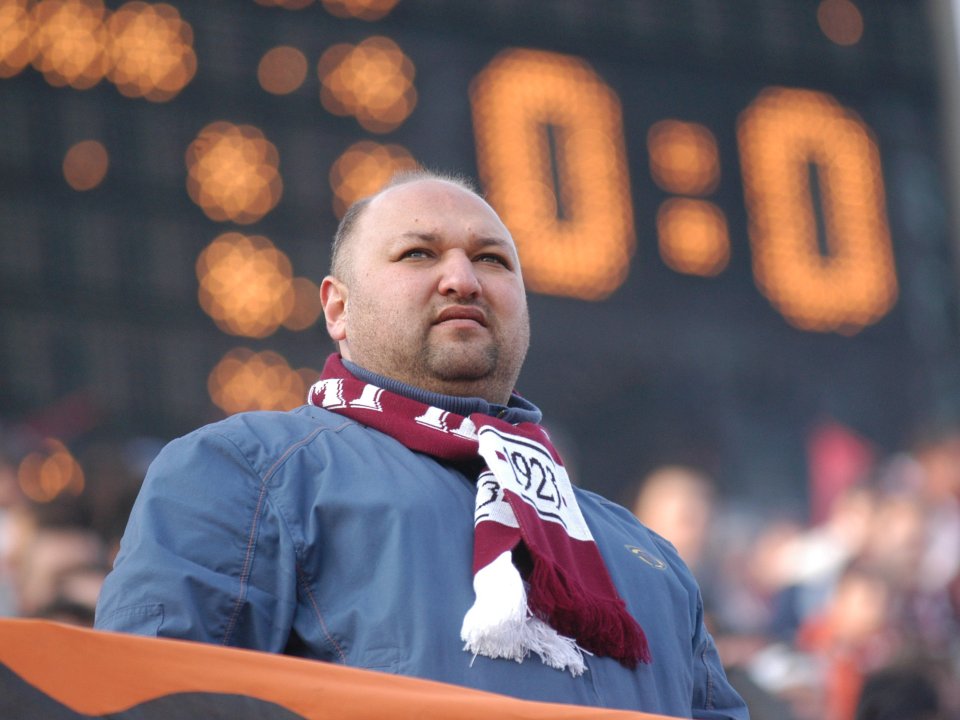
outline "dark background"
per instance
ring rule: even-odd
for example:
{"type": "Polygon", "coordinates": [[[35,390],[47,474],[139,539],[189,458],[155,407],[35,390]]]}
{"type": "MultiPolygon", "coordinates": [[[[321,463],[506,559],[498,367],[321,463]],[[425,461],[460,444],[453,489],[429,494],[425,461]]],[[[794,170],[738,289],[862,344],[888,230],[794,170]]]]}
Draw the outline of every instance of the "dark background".
{"type": "Polygon", "coordinates": [[[173,2],[193,30],[199,71],[183,92],[165,104],[125,98],[106,81],[84,91],[52,87],[32,68],[0,82],[0,417],[9,431],[27,426],[62,437],[75,449],[104,438],[173,437],[221,416],[205,388],[210,369],[233,347],[277,350],[294,367],[320,367],[331,346],[321,327],[254,340],[223,334],[197,304],[196,257],[216,236],[232,228],[267,236],[290,257],[295,273],[319,281],[325,272],[335,223],[328,169],[347,147],[361,138],[400,144],[429,168],[478,175],[468,91],[471,80],[504,48],[537,48],[581,57],[617,94],[621,100],[637,242],[626,283],[600,303],[530,293],[534,340],[518,389],[541,406],[580,483],[619,501],[632,483],[661,462],[689,462],[713,474],[724,493],[766,506],[803,509],[807,496],[809,435],[821,423],[839,421],[883,454],[903,450],[927,426],[957,420],[960,406],[960,325],[958,321],[956,239],[950,223],[935,41],[926,3],[861,3],[865,29],[861,42],[845,48],[832,43],[816,24],[817,3],[797,0],[565,0],[405,0],[376,23],[336,18],[317,4],[295,12],[242,0],[173,2]],[[899,294],[896,306],[876,323],[851,336],[797,330],[770,304],[754,283],[736,139],[737,117],[765,89],[773,85],[825,91],[865,121],[880,148],[899,294]],[[651,179],[646,138],[651,125],[666,117],[704,124],[718,140],[722,180],[709,199],[723,209],[730,230],[731,262],[716,278],[693,277],[672,271],[660,258],[654,218],[667,194],[651,179]],[[215,119],[257,126],[278,149],[285,191],[279,205],[261,221],[242,228],[209,220],[187,195],[184,153],[198,132],[215,119]],[[353,118],[333,116],[320,105],[316,61],[334,42],[354,42],[384,34],[398,44],[416,65],[417,108],[399,128],[381,136],[364,131],[353,118]],[[255,69],[263,53],[280,44],[302,50],[311,64],[305,84],[291,96],[271,96],[258,86],[255,69]],[[85,138],[103,142],[112,162],[105,181],[92,191],[76,193],[63,180],[61,165],[66,149],[85,138]]]}

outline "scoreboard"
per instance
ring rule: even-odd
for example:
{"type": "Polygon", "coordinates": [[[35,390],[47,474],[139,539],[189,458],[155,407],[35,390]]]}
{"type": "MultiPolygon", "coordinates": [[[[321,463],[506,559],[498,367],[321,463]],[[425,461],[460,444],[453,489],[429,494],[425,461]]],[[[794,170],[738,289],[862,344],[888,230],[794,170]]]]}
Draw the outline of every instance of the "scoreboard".
{"type": "Polygon", "coordinates": [[[950,220],[934,25],[927,3],[836,0],[487,0],[233,0],[156,3],[89,0],[0,0],[0,415],[5,425],[40,427],[61,450],[104,437],[174,436],[238,410],[298,406],[328,351],[317,295],[338,218],[352,201],[376,189],[393,171],[417,164],[474,177],[516,238],[530,295],[533,341],[518,390],[538,404],[580,484],[622,501],[626,488],[659,463],[689,462],[712,474],[725,492],[765,504],[802,507],[807,494],[809,440],[819,427],[839,422],[881,455],[903,450],[922,426],[958,420],[960,393],[957,246],[950,220]]]}

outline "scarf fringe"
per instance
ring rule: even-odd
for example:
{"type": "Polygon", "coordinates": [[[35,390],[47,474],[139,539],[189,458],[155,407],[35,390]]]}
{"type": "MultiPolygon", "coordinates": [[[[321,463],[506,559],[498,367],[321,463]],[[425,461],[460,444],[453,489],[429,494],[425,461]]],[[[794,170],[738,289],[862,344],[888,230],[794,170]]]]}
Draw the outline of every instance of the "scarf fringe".
{"type": "Polygon", "coordinates": [[[573,677],[581,675],[586,669],[582,650],[573,638],[564,636],[541,619],[532,615],[527,607],[527,594],[521,577],[512,561],[512,552],[506,551],[474,575],[475,604],[466,613],[461,631],[461,639],[465,642],[464,649],[476,656],[511,659],[520,663],[532,652],[536,653],[546,665],[561,670],[568,669],[573,677]]]}
{"type": "Polygon", "coordinates": [[[650,663],[652,659],[647,639],[641,627],[628,612],[624,603],[619,597],[604,598],[590,593],[588,589],[570,582],[564,568],[539,557],[534,564],[530,579],[529,601],[532,611],[547,620],[560,635],[577,638],[584,650],[614,658],[630,669],[636,668],[638,662],[650,663]]]}
{"type": "Polygon", "coordinates": [[[541,657],[542,663],[559,670],[568,670],[573,677],[578,677],[586,671],[586,665],[583,656],[586,650],[580,647],[575,639],[560,634],[555,629],[539,618],[528,614],[522,633],[524,645],[541,657]]]}

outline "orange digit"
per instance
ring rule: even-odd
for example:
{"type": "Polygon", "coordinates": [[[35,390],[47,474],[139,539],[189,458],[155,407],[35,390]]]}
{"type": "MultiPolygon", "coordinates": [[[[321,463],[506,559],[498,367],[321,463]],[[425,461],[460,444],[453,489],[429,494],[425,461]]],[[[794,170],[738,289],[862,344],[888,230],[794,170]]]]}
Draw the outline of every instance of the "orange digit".
{"type": "Polygon", "coordinates": [[[852,334],[885,316],[897,299],[897,282],[889,231],[885,214],[885,199],[878,148],[865,123],[823,92],[773,87],[765,91],[742,113],[737,127],[755,279],[760,290],[792,325],[807,330],[852,334]],[[825,248],[820,250],[812,190],[812,172],[819,181],[825,248]]]}
{"type": "Polygon", "coordinates": [[[633,216],[619,101],[613,90],[581,59],[554,53],[524,49],[502,51],[475,79],[470,91],[480,176],[489,199],[512,232],[522,259],[527,286],[541,293],[599,300],[613,292],[626,278],[635,243],[633,216]]]}

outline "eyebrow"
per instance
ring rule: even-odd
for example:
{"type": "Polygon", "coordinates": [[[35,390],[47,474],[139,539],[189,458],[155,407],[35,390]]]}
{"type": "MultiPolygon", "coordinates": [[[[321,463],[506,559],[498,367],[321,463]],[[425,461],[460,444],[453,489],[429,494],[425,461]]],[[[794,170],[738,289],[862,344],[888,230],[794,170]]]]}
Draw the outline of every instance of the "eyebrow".
{"type": "MultiPolygon", "coordinates": [[[[481,236],[470,239],[470,247],[477,247],[494,246],[508,250],[513,251],[514,245],[505,239],[495,236],[481,236]]],[[[438,243],[441,239],[437,234],[425,232],[411,231],[400,234],[400,239],[407,240],[418,240],[429,243],[438,243]]]]}

